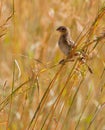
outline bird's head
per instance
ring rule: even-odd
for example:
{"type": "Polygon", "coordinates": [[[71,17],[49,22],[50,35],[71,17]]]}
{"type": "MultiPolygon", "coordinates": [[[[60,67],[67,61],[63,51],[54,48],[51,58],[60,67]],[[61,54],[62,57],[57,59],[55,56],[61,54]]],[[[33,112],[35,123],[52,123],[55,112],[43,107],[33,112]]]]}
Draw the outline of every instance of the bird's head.
{"type": "Polygon", "coordinates": [[[65,34],[69,33],[69,29],[68,28],[64,26],[61,26],[56,29],[56,30],[60,32],[61,34],[65,34]]]}

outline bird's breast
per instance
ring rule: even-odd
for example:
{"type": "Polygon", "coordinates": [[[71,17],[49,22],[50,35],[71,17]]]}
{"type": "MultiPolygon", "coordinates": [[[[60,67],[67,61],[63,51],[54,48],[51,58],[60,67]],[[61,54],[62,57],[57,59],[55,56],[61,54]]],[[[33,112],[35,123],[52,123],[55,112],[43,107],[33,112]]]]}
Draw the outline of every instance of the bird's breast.
{"type": "Polygon", "coordinates": [[[63,39],[59,39],[59,40],[58,44],[61,51],[66,55],[68,55],[70,51],[70,46],[68,45],[67,44],[63,39]]]}

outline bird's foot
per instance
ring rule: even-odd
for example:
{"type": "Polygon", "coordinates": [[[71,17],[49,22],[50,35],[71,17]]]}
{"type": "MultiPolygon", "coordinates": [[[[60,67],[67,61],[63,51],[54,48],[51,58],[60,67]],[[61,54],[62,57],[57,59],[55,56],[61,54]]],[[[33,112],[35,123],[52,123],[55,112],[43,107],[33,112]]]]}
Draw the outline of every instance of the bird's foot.
{"type": "Polygon", "coordinates": [[[64,65],[66,60],[64,59],[63,59],[59,61],[59,65],[60,64],[64,65]]]}
{"type": "Polygon", "coordinates": [[[63,65],[67,62],[74,62],[74,59],[64,59],[60,60],[59,64],[63,64],[63,65]]]}

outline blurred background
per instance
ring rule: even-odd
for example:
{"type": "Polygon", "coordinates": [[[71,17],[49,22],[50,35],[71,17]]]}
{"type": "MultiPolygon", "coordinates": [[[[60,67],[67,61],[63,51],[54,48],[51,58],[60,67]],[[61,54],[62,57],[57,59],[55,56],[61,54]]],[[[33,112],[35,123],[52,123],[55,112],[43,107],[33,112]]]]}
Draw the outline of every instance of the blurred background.
{"type": "MultiPolygon", "coordinates": [[[[25,130],[27,129],[34,114],[45,92],[49,85],[53,80],[53,78],[57,73],[60,67],[61,66],[52,67],[60,61],[64,56],[58,47],[57,43],[59,35],[56,31],[56,27],[63,25],[67,26],[70,28],[72,39],[73,37],[74,42],[81,32],[87,25],[91,25],[96,17],[100,8],[104,7],[104,0],[14,0],[16,1],[8,0],[1,0],[0,3],[0,130],[25,130]],[[12,15],[14,9],[14,15],[10,16],[12,15]],[[31,78],[31,82],[29,81],[31,78]]],[[[105,76],[104,72],[105,60],[105,47],[104,42],[100,43],[94,52],[94,56],[92,58],[89,62],[89,64],[93,70],[93,74],[90,74],[87,70],[86,72],[86,67],[79,68],[82,74],[76,73],[68,82],[66,81],[73,66],[73,63],[68,63],[62,70],[54,83],[53,83],[48,95],[39,109],[39,113],[36,118],[36,123],[33,121],[30,129],[39,130],[75,130],[73,129],[82,130],[90,129],[93,130],[105,130],[105,111],[104,107],[105,97],[105,82],[104,80],[105,76]],[[52,107],[58,96],[60,97],[59,103],[56,103],[56,110],[52,107]],[[76,89],[78,88],[82,78],[85,78],[79,91],[76,89]],[[66,83],[66,88],[60,96],[60,93],[61,90],[66,83]],[[66,118],[65,116],[69,109],[70,107],[70,116],[66,118]],[[75,97],[75,102],[73,99],[73,105],[72,102],[73,96],[75,97]],[[74,96],[77,91],[76,97],[74,96]],[[72,103],[72,109],[70,106],[72,103]]],[[[100,32],[100,28],[104,30],[105,28],[105,17],[102,17],[102,20],[99,24],[92,38],[93,38],[100,32]]]]}

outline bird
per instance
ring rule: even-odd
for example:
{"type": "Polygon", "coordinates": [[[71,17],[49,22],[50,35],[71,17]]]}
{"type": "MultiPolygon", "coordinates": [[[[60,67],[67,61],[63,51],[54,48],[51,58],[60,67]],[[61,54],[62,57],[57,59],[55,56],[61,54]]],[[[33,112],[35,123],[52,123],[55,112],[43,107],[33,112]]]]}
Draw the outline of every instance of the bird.
{"type": "MultiPolygon", "coordinates": [[[[70,57],[70,53],[72,49],[76,46],[74,41],[72,39],[70,35],[70,31],[69,28],[64,26],[61,26],[56,29],[56,30],[60,32],[60,36],[58,42],[59,47],[62,52],[67,56],[67,59],[62,59],[59,63],[64,65],[66,63],[64,62],[70,61],[74,61],[74,59],[70,59],[69,61],[69,58],[72,58],[72,54],[70,57]]],[[[78,56],[77,57],[81,63],[83,63],[87,66],[90,73],[93,73],[92,69],[90,67],[86,62],[85,56],[86,57],[85,53],[81,52],[83,53],[77,52],[76,53],[75,51],[74,56],[78,56]]]]}
{"type": "Polygon", "coordinates": [[[60,32],[60,36],[58,42],[59,47],[61,51],[62,51],[64,55],[68,56],[69,55],[71,50],[74,48],[75,44],[70,35],[70,31],[68,27],[64,26],[60,26],[55,30],[59,32],[60,32]]]}

